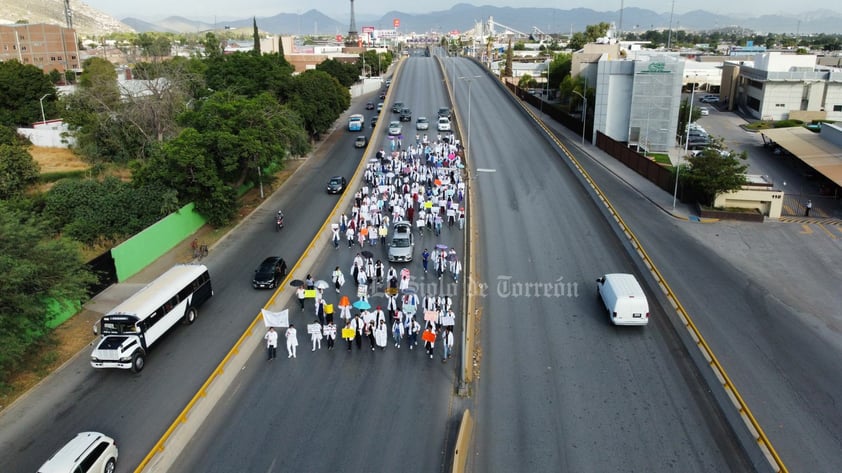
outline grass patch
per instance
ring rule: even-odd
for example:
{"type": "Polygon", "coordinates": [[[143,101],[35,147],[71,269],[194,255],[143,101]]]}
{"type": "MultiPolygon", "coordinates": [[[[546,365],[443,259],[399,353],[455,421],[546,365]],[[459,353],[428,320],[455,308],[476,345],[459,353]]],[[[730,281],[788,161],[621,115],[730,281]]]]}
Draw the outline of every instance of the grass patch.
{"type": "Polygon", "coordinates": [[[761,121],[756,121],[743,126],[746,129],[758,131],[756,130],[764,130],[774,128],[774,122],[770,121],[760,120],[761,121]]]}
{"type": "Polygon", "coordinates": [[[663,165],[672,166],[672,163],[668,154],[664,153],[651,153],[647,155],[658,163],[663,165]]]}
{"type": "Polygon", "coordinates": [[[89,170],[71,170],[67,171],[59,171],[44,173],[40,174],[39,178],[39,182],[43,184],[54,182],[62,179],[69,178],[80,179],[84,178],[89,174],[89,170]]]}

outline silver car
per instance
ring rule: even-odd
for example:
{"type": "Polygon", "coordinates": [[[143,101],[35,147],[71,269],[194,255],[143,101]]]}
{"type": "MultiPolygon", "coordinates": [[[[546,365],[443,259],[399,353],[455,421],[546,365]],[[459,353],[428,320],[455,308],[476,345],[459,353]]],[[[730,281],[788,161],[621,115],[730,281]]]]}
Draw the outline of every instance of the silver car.
{"type": "Polygon", "coordinates": [[[388,260],[391,262],[409,262],[413,260],[414,240],[411,224],[406,220],[395,223],[393,236],[388,249],[388,260]]]}
{"type": "Polygon", "coordinates": [[[419,130],[428,130],[429,126],[429,122],[427,118],[425,117],[418,117],[416,121],[416,129],[419,130]]]}
{"type": "Polygon", "coordinates": [[[388,130],[388,134],[393,136],[400,135],[402,132],[402,126],[400,122],[398,121],[391,121],[388,130]]]}

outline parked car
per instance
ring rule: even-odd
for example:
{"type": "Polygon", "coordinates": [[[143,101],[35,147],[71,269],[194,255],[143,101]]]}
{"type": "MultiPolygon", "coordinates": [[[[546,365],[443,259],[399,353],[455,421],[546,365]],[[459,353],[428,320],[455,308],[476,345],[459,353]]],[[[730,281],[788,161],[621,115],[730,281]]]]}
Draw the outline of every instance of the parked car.
{"type": "Polygon", "coordinates": [[[358,136],[357,136],[354,142],[355,149],[356,148],[364,148],[367,144],[367,139],[365,135],[360,135],[358,136]]]}
{"type": "Polygon", "coordinates": [[[347,184],[345,177],[341,176],[334,176],[330,178],[325,190],[330,194],[338,194],[343,192],[347,184]]]}
{"type": "Polygon", "coordinates": [[[413,260],[414,238],[412,231],[412,225],[407,221],[400,221],[395,223],[393,235],[388,250],[388,260],[391,262],[409,262],[413,260]]]}
{"type": "Polygon", "coordinates": [[[388,134],[393,136],[400,135],[402,132],[402,126],[400,122],[401,121],[392,121],[389,126],[388,133],[388,134]]]}
{"type": "Polygon", "coordinates": [[[702,106],[704,107],[699,107],[699,111],[701,116],[708,116],[710,112],[709,108],[702,106]]]}
{"type": "Polygon", "coordinates": [[[442,117],[438,119],[437,128],[438,131],[451,131],[451,124],[450,119],[443,117],[442,117]]]}
{"type": "Polygon", "coordinates": [[[400,113],[400,112],[405,106],[403,102],[394,102],[392,109],[391,109],[393,113],[400,113]]]}
{"type": "Polygon", "coordinates": [[[267,288],[272,289],[276,287],[283,279],[286,275],[287,270],[287,266],[283,258],[276,256],[271,256],[264,259],[255,271],[252,284],[255,289],[267,288]]]}
{"type": "Polygon", "coordinates": [[[365,109],[368,110],[372,110],[376,107],[375,106],[373,102],[367,102],[365,106],[365,109]]]}
{"type": "Polygon", "coordinates": [[[709,139],[695,139],[691,138],[687,143],[687,148],[691,150],[695,150],[702,149],[708,147],[711,143],[709,139]]]}
{"type": "Polygon", "coordinates": [[[382,110],[383,106],[384,108],[384,104],[383,102],[379,102],[376,107],[376,112],[379,114],[382,110]]]}
{"type": "Polygon", "coordinates": [[[74,473],[78,472],[101,473],[114,473],[118,456],[118,451],[115,441],[111,438],[101,433],[95,432],[83,432],[78,434],[64,446],[53,454],[36,472],[41,473],[74,473]]]}
{"type": "Polygon", "coordinates": [[[440,107],[436,115],[440,118],[446,118],[450,119],[451,117],[451,110],[447,107],[440,107]]]}
{"type": "Polygon", "coordinates": [[[427,118],[425,117],[418,117],[416,120],[416,129],[419,130],[428,130],[429,128],[429,122],[427,118]]]}
{"type": "Polygon", "coordinates": [[[705,103],[718,103],[719,101],[719,96],[717,95],[706,95],[700,98],[700,102],[705,103]]]}

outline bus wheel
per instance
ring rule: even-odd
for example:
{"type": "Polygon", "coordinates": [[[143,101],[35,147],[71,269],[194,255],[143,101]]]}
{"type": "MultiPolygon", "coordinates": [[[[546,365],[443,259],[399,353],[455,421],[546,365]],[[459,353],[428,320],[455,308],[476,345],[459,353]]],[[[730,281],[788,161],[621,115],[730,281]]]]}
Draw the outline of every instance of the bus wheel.
{"type": "Polygon", "coordinates": [[[196,308],[192,307],[190,307],[185,315],[184,320],[185,324],[190,324],[194,323],[197,317],[197,312],[196,308]]]}
{"type": "Polygon", "coordinates": [[[141,372],[145,365],[145,356],[143,352],[137,350],[132,357],[132,371],[136,373],[141,372]]]}

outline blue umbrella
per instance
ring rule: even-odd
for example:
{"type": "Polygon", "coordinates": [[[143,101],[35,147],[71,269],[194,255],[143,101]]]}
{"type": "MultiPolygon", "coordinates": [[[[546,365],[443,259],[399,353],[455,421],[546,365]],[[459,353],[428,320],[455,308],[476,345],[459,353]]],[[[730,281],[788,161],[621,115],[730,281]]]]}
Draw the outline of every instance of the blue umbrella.
{"type": "Polygon", "coordinates": [[[367,310],[371,308],[371,306],[367,301],[363,300],[357,300],[351,305],[355,308],[361,310],[367,310]]]}

